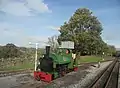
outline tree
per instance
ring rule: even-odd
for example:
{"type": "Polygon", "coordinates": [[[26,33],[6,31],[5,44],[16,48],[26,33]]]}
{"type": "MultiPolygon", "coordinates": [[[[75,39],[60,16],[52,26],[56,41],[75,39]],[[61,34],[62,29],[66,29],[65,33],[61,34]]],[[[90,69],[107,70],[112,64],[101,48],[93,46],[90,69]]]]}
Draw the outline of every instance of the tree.
{"type": "Polygon", "coordinates": [[[108,45],[109,52],[108,50],[108,52],[111,56],[116,53],[116,49],[115,46],[111,45],[108,45]]]}
{"type": "Polygon", "coordinates": [[[79,53],[83,53],[85,52],[93,54],[93,53],[95,54],[96,53],[97,55],[100,46],[102,47],[103,42],[101,36],[102,31],[103,29],[101,24],[97,18],[98,17],[93,16],[92,12],[89,9],[85,8],[81,8],[77,9],[73,15],[73,17],[72,15],[68,22],[64,22],[63,26],[62,24],[59,31],[61,33],[58,38],[59,45],[60,43],[61,45],[61,41],[65,41],[67,40],[75,42],[75,47],[76,51],[81,52],[79,53]]]}
{"type": "Polygon", "coordinates": [[[11,43],[10,45],[9,43],[4,46],[0,48],[0,58],[9,58],[20,57],[20,55],[24,54],[17,48],[19,47],[17,47],[13,44],[11,43]]]}
{"type": "Polygon", "coordinates": [[[48,43],[51,47],[51,51],[53,52],[57,51],[56,50],[59,46],[57,40],[57,36],[56,35],[48,38],[48,43]]]}

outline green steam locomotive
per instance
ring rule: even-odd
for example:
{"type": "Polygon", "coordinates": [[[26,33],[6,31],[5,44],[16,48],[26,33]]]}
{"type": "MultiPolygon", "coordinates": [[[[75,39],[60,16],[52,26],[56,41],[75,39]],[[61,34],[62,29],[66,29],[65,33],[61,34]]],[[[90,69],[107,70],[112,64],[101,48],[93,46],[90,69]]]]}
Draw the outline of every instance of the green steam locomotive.
{"type": "Polygon", "coordinates": [[[52,81],[52,80],[63,76],[68,73],[72,71],[77,71],[78,69],[78,63],[75,52],[74,47],[74,43],[72,42],[62,42],[62,47],[57,49],[57,52],[53,53],[50,52],[50,46],[46,46],[46,54],[44,54],[44,56],[39,59],[39,65],[38,63],[36,71],[34,71],[34,77],[36,80],[40,80],[48,82],[52,81]]]}

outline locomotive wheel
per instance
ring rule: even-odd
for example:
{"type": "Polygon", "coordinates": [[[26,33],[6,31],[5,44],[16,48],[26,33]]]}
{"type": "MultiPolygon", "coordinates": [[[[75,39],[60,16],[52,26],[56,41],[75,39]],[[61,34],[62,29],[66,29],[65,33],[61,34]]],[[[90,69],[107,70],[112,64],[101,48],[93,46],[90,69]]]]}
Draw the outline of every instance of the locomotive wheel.
{"type": "Polygon", "coordinates": [[[66,72],[64,71],[60,71],[59,73],[59,77],[65,76],[66,72]]]}
{"type": "Polygon", "coordinates": [[[59,71],[59,77],[62,77],[63,76],[63,72],[61,68],[59,71]]]}
{"type": "Polygon", "coordinates": [[[56,79],[54,78],[54,74],[52,74],[52,80],[56,79]]]}
{"type": "Polygon", "coordinates": [[[59,65],[58,68],[59,77],[65,76],[66,73],[67,75],[68,70],[67,65],[59,65]]]}
{"type": "Polygon", "coordinates": [[[64,70],[62,73],[62,76],[65,76],[66,72],[64,70]]]}
{"type": "Polygon", "coordinates": [[[60,70],[59,75],[59,77],[62,77],[62,72],[60,70]]]}
{"type": "Polygon", "coordinates": [[[40,81],[40,77],[38,76],[37,76],[34,78],[38,81],[40,81]]]}
{"type": "Polygon", "coordinates": [[[62,74],[60,72],[59,77],[62,77],[62,74]]]}

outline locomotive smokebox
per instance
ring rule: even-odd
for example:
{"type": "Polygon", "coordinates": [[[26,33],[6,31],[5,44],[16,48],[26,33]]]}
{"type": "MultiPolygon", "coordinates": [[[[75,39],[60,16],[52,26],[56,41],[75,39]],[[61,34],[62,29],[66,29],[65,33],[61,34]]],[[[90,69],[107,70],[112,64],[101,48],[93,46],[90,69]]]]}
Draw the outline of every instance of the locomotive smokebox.
{"type": "Polygon", "coordinates": [[[50,50],[50,46],[46,46],[46,56],[49,57],[50,50]]]}

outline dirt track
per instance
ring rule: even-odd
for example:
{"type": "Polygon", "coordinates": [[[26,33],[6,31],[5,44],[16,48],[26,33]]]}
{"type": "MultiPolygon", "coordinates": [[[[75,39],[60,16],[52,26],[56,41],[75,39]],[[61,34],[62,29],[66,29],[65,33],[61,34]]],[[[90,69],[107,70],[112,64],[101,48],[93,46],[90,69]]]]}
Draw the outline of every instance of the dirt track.
{"type": "MultiPolygon", "coordinates": [[[[91,64],[87,65],[81,66],[78,71],[79,72],[72,72],[61,78],[59,78],[55,80],[49,84],[44,82],[39,81],[38,83],[38,81],[34,81],[32,78],[32,81],[27,82],[24,84],[16,88],[67,88],[65,87],[70,88],[84,88],[84,86],[87,82],[88,84],[91,79],[92,79],[102,70],[109,64],[112,62],[110,61],[111,62],[106,62],[102,63],[100,68],[97,68],[97,64],[93,66],[89,65],[91,64]]],[[[22,78],[21,76],[20,78],[22,78]]]]}

